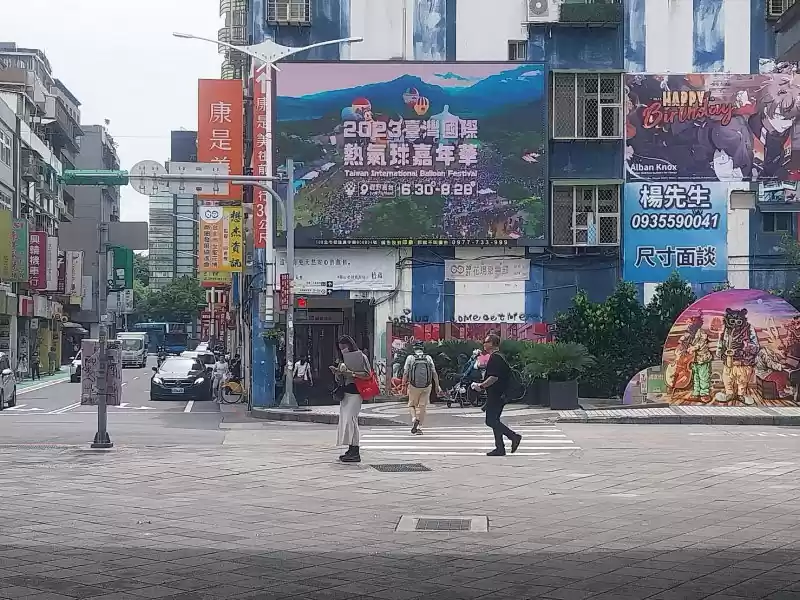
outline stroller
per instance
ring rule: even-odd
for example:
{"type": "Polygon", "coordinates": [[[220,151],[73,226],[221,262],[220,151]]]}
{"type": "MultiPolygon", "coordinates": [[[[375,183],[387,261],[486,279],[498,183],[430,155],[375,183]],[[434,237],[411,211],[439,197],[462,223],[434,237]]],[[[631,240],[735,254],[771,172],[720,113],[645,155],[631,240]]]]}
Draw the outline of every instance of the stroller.
{"type": "Polygon", "coordinates": [[[448,390],[446,398],[446,404],[449,409],[454,403],[461,407],[470,406],[481,407],[485,405],[487,398],[487,394],[485,391],[477,392],[471,389],[470,385],[474,382],[479,382],[483,380],[485,376],[485,370],[478,365],[479,350],[475,350],[472,355],[467,361],[455,384],[448,390]]]}

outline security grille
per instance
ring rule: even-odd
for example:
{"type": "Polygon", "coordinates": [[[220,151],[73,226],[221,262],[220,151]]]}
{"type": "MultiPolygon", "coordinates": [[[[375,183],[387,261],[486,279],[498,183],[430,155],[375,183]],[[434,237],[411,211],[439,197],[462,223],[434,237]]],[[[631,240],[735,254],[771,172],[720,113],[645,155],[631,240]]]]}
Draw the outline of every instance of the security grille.
{"type": "Polygon", "coordinates": [[[272,23],[311,24],[311,15],[310,0],[268,0],[267,13],[267,21],[272,23]]]}
{"type": "Polygon", "coordinates": [[[767,7],[767,16],[770,18],[778,18],[782,16],[785,11],[786,11],[795,4],[795,0],[768,0],[767,7]]]}
{"type": "Polygon", "coordinates": [[[554,185],[552,195],[552,245],[557,246],[619,246],[620,232],[620,187],[616,185],[588,186],[554,185]]]}
{"type": "Polygon", "coordinates": [[[622,80],[620,74],[593,74],[555,73],[553,83],[552,137],[565,139],[584,138],[594,139],[601,138],[622,138],[622,80]]]}

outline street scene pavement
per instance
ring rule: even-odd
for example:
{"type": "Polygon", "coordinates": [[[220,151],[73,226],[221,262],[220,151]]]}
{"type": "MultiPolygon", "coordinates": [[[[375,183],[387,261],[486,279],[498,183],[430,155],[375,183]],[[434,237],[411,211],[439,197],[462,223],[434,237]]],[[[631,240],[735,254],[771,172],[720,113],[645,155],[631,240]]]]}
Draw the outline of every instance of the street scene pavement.
{"type": "Polygon", "coordinates": [[[0,412],[0,598],[6,600],[277,599],[405,600],[416,599],[592,599],[799,598],[800,590],[800,468],[798,430],[786,427],[679,425],[622,425],[554,423],[535,413],[510,416],[508,423],[524,435],[517,454],[487,458],[492,439],[480,417],[438,415],[420,437],[399,426],[361,428],[362,464],[339,464],[335,425],[249,420],[243,407],[148,401],[149,370],[124,370],[123,407],[109,409],[109,429],[115,449],[93,452],[88,445],[96,430],[96,409],[79,405],[79,384],[51,381],[22,388],[16,409],[0,412]]]}

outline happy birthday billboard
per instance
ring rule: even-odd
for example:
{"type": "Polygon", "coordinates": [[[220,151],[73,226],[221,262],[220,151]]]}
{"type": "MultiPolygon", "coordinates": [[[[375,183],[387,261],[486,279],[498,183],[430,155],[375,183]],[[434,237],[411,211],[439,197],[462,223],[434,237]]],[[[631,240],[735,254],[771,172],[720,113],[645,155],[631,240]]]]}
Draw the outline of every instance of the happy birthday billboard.
{"type": "Polygon", "coordinates": [[[628,181],[785,181],[800,178],[800,128],[797,123],[800,112],[800,77],[793,73],[775,73],[760,75],[719,74],[651,75],[627,75],[626,172],[628,181]]]}
{"type": "Polygon", "coordinates": [[[542,64],[476,63],[341,62],[333,63],[296,62],[283,65],[276,77],[275,165],[283,165],[288,157],[295,160],[296,217],[295,230],[297,245],[405,245],[418,244],[505,245],[515,242],[536,245],[545,243],[546,123],[545,72],[542,64]]]}

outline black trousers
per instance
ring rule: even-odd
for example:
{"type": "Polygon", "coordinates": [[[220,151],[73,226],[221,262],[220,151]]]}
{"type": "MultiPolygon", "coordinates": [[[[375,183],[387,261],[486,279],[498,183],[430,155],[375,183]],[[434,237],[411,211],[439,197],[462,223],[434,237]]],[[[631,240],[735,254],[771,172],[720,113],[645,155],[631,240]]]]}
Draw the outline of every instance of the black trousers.
{"type": "Polygon", "coordinates": [[[486,425],[492,429],[494,433],[495,443],[496,449],[505,451],[505,447],[503,438],[504,436],[513,441],[518,437],[516,433],[500,421],[504,405],[503,399],[489,398],[486,404],[486,414],[485,421],[486,425]]]}
{"type": "Polygon", "coordinates": [[[40,365],[38,361],[33,361],[31,365],[32,380],[35,379],[39,379],[41,378],[40,371],[40,365]]]}

